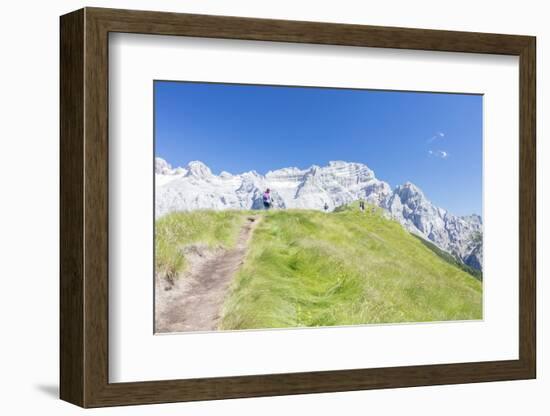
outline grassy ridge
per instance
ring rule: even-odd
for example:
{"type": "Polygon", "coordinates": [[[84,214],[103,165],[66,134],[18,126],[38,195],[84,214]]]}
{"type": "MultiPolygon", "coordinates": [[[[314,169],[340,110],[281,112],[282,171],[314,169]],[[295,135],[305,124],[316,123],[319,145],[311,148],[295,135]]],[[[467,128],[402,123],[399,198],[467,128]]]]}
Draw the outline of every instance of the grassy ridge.
{"type": "Polygon", "coordinates": [[[212,248],[218,247],[230,248],[235,244],[239,230],[244,220],[245,212],[233,211],[194,211],[192,212],[180,212],[167,215],[157,220],[155,226],[155,269],[157,274],[173,279],[185,269],[185,259],[182,253],[182,248],[187,245],[197,243],[203,244],[212,248]]]}
{"type": "Polygon", "coordinates": [[[475,278],[437,256],[397,223],[384,218],[378,213],[349,210],[328,214],[315,211],[288,210],[267,212],[254,234],[247,259],[235,279],[230,295],[225,304],[221,329],[234,329],[314,326],[480,319],[482,314],[482,285],[475,278]]]}
{"type": "MultiPolygon", "coordinates": [[[[368,210],[363,214],[354,207],[331,213],[307,210],[254,211],[263,217],[253,235],[245,261],[234,280],[224,305],[220,329],[241,329],[315,326],[480,319],[482,314],[482,285],[478,280],[436,254],[396,222],[384,218],[379,211],[368,210]]],[[[205,244],[212,247],[232,247],[250,211],[196,211],[166,215],[156,222],[156,271],[168,277],[177,276],[186,267],[182,247],[191,244],[205,244]]]]}

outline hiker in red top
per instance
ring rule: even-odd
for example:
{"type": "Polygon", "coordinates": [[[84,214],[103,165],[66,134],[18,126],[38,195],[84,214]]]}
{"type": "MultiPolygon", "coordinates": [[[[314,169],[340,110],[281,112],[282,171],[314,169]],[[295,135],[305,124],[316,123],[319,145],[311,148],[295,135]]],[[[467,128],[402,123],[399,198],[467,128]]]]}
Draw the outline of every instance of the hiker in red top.
{"type": "Polygon", "coordinates": [[[270,190],[271,189],[267,188],[263,195],[263,203],[264,207],[266,210],[271,208],[272,203],[272,199],[270,194],[270,190]]]}

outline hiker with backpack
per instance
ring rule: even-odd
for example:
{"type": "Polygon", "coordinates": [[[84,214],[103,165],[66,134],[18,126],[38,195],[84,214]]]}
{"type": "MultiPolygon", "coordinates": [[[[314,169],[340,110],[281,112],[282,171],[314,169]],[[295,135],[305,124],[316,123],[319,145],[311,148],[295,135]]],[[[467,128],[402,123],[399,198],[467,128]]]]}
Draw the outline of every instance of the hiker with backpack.
{"type": "Polygon", "coordinates": [[[324,208],[325,212],[327,212],[329,207],[327,203],[325,201],[324,208]]]}
{"type": "Polygon", "coordinates": [[[268,187],[264,193],[263,194],[263,198],[262,196],[264,208],[267,210],[271,208],[272,203],[272,199],[269,188],[268,187]]]}

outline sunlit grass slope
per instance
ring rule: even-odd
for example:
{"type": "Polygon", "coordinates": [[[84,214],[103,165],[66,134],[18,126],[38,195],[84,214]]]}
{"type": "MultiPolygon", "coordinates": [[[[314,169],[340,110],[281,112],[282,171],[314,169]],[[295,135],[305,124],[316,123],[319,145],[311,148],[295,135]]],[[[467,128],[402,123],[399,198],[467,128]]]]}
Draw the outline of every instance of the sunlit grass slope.
{"type": "Polygon", "coordinates": [[[438,256],[398,224],[369,209],[364,214],[357,209],[347,209],[334,213],[298,210],[268,211],[254,234],[247,259],[237,275],[224,308],[221,329],[269,328],[434,321],[482,319],[482,285],[478,280],[438,256]]]}
{"type": "Polygon", "coordinates": [[[178,212],[164,216],[156,221],[155,228],[155,265],[157,274],[173,279],[177,277],[185,268],[185,259],[181,250],[186,246],[192,244],[202,244],[212,248],[218,247],[231,248],[235,243],[246,213],[241,211],[194,211],[192,212],[178,212]]]}
{"type": "MultiPolygon", "coordinates": [[[[396,223],[369,209],[364,214],[354,206],[332,213],[309,210],[289,210],[255,211],[262,218],[250,242],[248,255],[236,275],[224,305],[220,329],[244,329],[363,324],[482,319],[482,287],[481,282],[435,253],[396,223]]],[[[156,272],[175,277],[186,268],[181,248],[190,244],[203,244],[213,247],[232,247],[250,211],[196,211],[166,215],[156,222],[156,272]]]]}

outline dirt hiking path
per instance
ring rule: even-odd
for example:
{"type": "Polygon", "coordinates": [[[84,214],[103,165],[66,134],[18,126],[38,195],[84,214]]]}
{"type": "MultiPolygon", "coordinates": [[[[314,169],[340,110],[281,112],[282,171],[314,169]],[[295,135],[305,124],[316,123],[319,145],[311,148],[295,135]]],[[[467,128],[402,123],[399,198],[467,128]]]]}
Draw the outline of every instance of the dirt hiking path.
{"type": "Polygon", "coordinates": [[[241,227],[235,248],[227,250],[223,249],[213,250],[198,246],[189,247],[186,251],[187,271],[174,284],[168,291],[157,277],[155,298],[155,331],[159,333],[193,331],[212,331],[218,328],[221,311],[229,286],[235,273],[243,263],[247,252],[249,242],[254,230],[262,218],[256,215],[247,217],[246,223],[241,227]]]}

